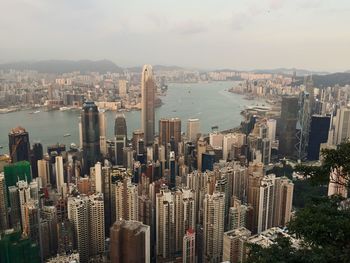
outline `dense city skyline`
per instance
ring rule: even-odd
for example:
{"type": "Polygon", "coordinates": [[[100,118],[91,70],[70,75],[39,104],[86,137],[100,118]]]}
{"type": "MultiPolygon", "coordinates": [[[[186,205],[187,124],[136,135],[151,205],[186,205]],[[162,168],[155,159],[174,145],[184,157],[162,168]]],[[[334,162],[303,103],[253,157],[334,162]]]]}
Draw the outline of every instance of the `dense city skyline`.
{"type": "Polygon", "coordinates": [[[343,0],[333,2],[321,0],[299,1],[284,0],[216,1],[166,2],[157,0],[147,1],[147,5],[142,1],[121,2],[109,1],[62,1],[58,2],[34,0],[17,0],[0,3],[3,10],[16,10],[16,12],[6,12],[0,19],[3,34],[0,50],[3,55],[0,59],[1,63],[12,61],[52,59],[109,59],[124,67],[146,64],[176,65],[193,68],[227,68],[247,70],[286,67],[302,68],[312,70],[341,71],[350,70],[347,58],[350,54],[348,48],[350,41],[348,34],[344,34],[349,23],[350,2],[343,0]],[[21,34],[16,33],[21,30],[21,34]]]}

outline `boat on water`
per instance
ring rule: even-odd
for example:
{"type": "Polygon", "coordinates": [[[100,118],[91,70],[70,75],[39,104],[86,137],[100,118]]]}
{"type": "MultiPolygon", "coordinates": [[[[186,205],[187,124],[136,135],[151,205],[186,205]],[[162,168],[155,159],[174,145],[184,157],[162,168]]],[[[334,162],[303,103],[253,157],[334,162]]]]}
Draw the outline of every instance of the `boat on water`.
{"type": "Polygon", "coordinates": [[[0,149],[3,149],[3,146],[0,145],[0,149]]]}
{"type": "Polygon", "coordinates": [[[68,133],[66,135],[65,133],[63,137],[68,137],[72,135],[68,133]]]}
{"type": "Polygon", "coordinates": [[[37,114],[41,112],[38,110],[36,111],[29,112],[29,114],[37,114]]]}

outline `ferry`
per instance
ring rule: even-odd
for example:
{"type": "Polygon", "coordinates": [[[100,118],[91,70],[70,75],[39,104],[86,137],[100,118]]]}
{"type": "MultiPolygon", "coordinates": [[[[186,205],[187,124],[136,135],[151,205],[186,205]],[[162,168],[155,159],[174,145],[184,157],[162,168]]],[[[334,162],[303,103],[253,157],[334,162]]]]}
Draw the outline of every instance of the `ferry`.
{"type": "Polygon", "coordinates": [[[68,137],[72,135],[68,133],[63,136],[64,137],[68,137]]]}

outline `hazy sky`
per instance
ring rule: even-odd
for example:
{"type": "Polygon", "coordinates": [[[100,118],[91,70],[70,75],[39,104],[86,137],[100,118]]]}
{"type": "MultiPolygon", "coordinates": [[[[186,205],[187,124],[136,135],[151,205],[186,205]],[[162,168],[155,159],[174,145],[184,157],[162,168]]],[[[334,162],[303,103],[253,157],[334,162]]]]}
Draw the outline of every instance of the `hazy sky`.
{"type": "Polygon", "coordinates": [[[19,60],[64,59],[109,59],[122,66],[133,66],[148,63],[204,68],[224,68],[247,69],[286,67],[294,67],[320,70],[341,71],[350,69],[350,0],[0,0],[0,62],[19,60]]]}

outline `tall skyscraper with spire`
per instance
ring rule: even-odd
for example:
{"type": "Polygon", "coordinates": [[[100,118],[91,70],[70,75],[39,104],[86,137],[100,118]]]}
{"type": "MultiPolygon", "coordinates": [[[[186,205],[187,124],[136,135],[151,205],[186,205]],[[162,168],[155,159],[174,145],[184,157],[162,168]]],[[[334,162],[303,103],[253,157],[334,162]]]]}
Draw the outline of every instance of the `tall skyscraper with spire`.
{"type": "Polygon", "coordinates": [[[144,135],[146,145],[152,145],[154,140],[155,126],[155,94],[156,90],[152,67],[151,65],[144,65],[142,72],[141,89],[142,100],[141,102],[142,106],[141,113],[141,118],[142,128],[144,135]]]}

